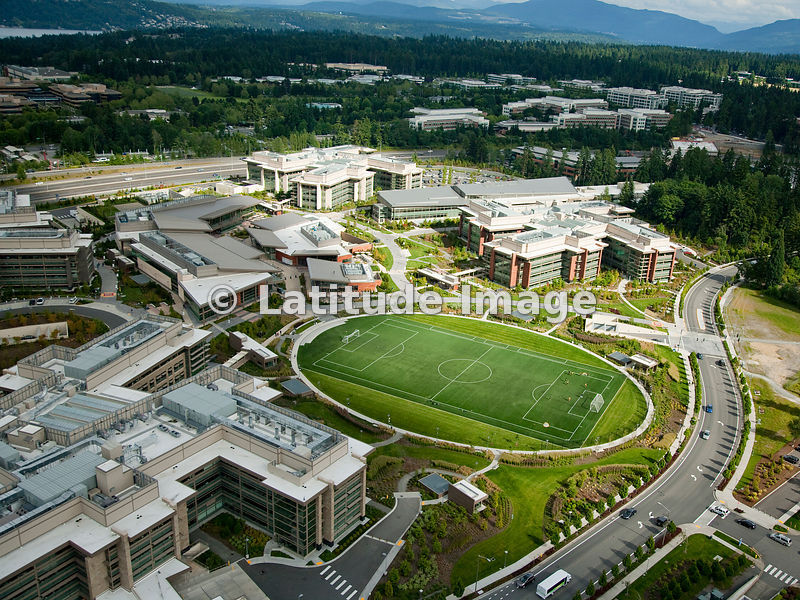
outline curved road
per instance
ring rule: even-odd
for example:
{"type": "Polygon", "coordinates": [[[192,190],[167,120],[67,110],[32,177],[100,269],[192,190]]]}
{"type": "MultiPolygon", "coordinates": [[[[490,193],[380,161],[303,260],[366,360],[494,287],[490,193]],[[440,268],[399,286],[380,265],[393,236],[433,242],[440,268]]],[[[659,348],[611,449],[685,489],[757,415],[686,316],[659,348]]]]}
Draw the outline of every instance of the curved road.
{"type": "MultiPolygon", "coordinates": [[[[637,514],[629,520],[622,520],[617,514],[608,518],[532,569],[538,582],[561,567],[573,575],[572,582],[557,594],[559,598],[570,598],[590,582],[598,580],[602,569],[608,571],[650,536],[655,536],[660,532],[651,519],[665,514],[677,523],[709,524],[757,548],[765,563],[800,578],[800,564],[797,560],[796,551],[784,548],[766,537],[767,531],[760,527],[752,531],[734,523],[737,516],[733,511],[723,519],[708,510],[715,502],[715,491],[729,458],[738,444],[742,419],[737,390],[732,381],[733,370],[723,352],[713,319],[714,300],[724,282],[736,272],[735,267],[726,267],[704,277],[688,292],[685,303],[686,330],[680,343],[689,351],[699,344],[705,348],[704,357],[700,362],[704,403],[713,405],[713,413],[700,411],[697,424],[687,445],[670,470],[647,490],[625,506],[637,509],[637,514]],[[712,433],[708,440],[700,439],[699,432],[707,429],[712,433]]],[[[484,594],[482,598],[499,600],[510,594],[519,599],[536,599],[535,584],[521,590],[511,581],[484,594]]],[[[761,581],[777,591],[784,585],[779,579],[763,576],[761,581]]]]}

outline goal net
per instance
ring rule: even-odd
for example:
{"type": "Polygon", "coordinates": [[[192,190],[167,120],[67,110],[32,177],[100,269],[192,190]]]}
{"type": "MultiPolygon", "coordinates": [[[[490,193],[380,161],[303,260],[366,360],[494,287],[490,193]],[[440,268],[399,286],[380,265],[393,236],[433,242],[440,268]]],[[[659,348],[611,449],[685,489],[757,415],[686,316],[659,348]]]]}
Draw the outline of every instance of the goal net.
{"type": "Polygon", "coordinates": [[[356,330],[344,336],[343,335],[342,341],[345,345],[346,344],[353,339],[358,338],[360,334],[360,330],[356,330]]]}
{"type": "Polygon", "coordinates": [[[590,411],[595,412],[600,412],[604,405],[604,400],[601,394],[595,394],[594,398],[591,400],[590,407],[590,411]]]}

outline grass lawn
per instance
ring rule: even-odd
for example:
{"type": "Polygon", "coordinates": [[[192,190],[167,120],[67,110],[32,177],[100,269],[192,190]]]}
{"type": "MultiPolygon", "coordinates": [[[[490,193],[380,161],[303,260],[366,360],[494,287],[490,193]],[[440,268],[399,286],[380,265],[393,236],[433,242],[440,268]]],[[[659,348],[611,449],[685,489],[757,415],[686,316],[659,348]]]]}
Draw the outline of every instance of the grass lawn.
{"type": "Polygon", "coordinates": [[[786,525],[796,530],[800,530],[800,509],[798,512],[794,514],[791,518],[787,520],[786,525]]]}
{"type": "Polygon", "coordinates": [[[739,547],[740,550],[754,558],[758,558],[758,553],[754,549],[747,545],[743,543],[740,544],[739,540],[723,532],[719,531],[714,531],[713,535],[726,542],[735,546],[739,547]]]}
{"type": "Polygon", "coordinates": [[[788,426],[789,422],[800,416],[800,407],[775,395],[769,384],[759,379],[753,378],[749,380],[753,392],[760,391],[760,395],[754,395],[757,419],[762,423],[756,425],[755,431],[756,435],[753,453],[738,488],[744,488],[752,482],[755,468],[761,458],[770,458],[788,442],[793,438],[788,426]]]}
{"type": "Polygon", "coordinates": [[[619,302],[601,302],[597,304],[597,310],[601,312],[609,312],[623,316],[634,318],[644,318],[643,314],[634,310],[628,305],[620,300],[619,302]]]}
{"type": "Polygon", "coordinates": [[[393,264],[393,255],[387,247],[384,246],[373,249],[373,257],[384,266],[387,271],[391,271],[393,264]]]}
{"type": "MultiPolygon", "coordinates": [[[[515,433],[564,447],[578,447],[591,437],[600,440],[625,433],[618,419],[624,415],[624,424],[632,429],[636,424],[638,390],[631,384],[619,401],[614,400],[627,380],[624,375],[581,350],[550,338],[496,324],[472,320],[438,317],[432,322],[393,316],[361,317],[322,333],[310,344],[300,348],[299,360],[304,369],[378,391],[401,400],[463,417],[515,433]],[[344,344],[343,336],[357,330],[361,334],[344,344]],[[600,400],[600,407],[593,411],[592,402],[600,400]],[[602,422],[597,434],[592,431],[602,422]]],[[[372,406],[367,414],[384,421],[383,410],[372,406]]],[[[395,411],[389,406],[385,420],[395,411]]],[[[405,428],[395,417],[394,423],[405,428]]]]}
{"type": "Polygon", "coordinates": [[[673,303],[673,298],[663,297],[645,297],[643,298],[630,298],[629,302],[637,308],[644,311],[652,305],[657,312],[664,304],[673,303]]]}
{"type": "Polygon", "coordinates": [[[761,327],[766,326],[786,339],[795,339],[800,338],[800,311],[796,308],[779,300],[773,299],[759,291],[745,288],[737,288],[734,292],[734,298],[727,310],[744,323],[740,328],[744,328],[748,335],[752,337],[772,337],[766,334],[761,327]]]}
{"type": "Polygon", "coordinates": [[[312,419],[335,429],[346,435],[367,443],[373,443],[384,438],[384,436],[364,430],[338,413],[329,405],[317,400],[309,398],[301,398],[294,402],[285,398],[277,402],[281,405],[301,413],[312,419]]]}
{"type": "Polygon", "coordinates": [[[376,449],[369,457],[370,460],[382,455],[400,458],[405,457],[447,462],[468,467],[474,470],[479,470],[489,465],[490,461],[485,457],[434,446],[407,444],[391,444],[376,449]]]}
{"type": "MultiPolygon", "coordinates": [[[[627,590],[618,598],[642,599],[649,595],[654,596],[653,588],[657,581],[678,562],[701,559],[711,560],[714,556],[718,555],[726,559],[733,557],[735,553],[718,542],[700,534],[689,536],[684,544],[681,544],[655,565],[644,575],[631,584],[627,590]]],[[[697,582],[696,586],[698,592],[710,582],[705,577],[702,582],[697,582]]],[[[685,598],[694,597],[697,592],[684,594],[685,598]]]]}
{"type": "Polygon", "coordinates": [[[152,304],[157,305],[164,302],[171,306],[173,300],[171,294],[157,284],[150,282],[145,285],[139,285],[127,276],[123,276],[120,282],[120,290],[119,294],[121,301],[130,306],[144,306],[148,304],[152,304]]]}
{"type": "MultiPolygon", "coordinates": [[[[631,448],[619,452],[587,465],[556,466],[544,468],[517,467],[502,465],[496,470],[488,472],[487,476],[502,489],[511,501],[514,515],[507,528],[497,535],[474,546],[460,558],[453,571],[453,580],[459,576],[464,583],[474,580],[477,555],[499,558],[502,565],[504,557],[504,550],[508,550],[508,564],[513,563],[545,541],[543,529],[546,503],[562,482],[570,476],[582,470],[597,466],[612,465],[647,465],[663,456],[663,450],[631,448]]],[[[482,576],[489,573],[488,568],[482,576]]]]}

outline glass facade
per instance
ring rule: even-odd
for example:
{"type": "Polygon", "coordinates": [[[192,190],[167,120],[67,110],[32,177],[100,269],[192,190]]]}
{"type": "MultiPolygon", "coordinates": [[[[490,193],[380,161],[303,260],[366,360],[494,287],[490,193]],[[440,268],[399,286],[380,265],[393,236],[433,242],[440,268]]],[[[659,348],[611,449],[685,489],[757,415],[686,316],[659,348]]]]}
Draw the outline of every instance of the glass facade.
{"type": "Polygon", "coordinates": [[[171,516],[148,530],[137,536],[130,538],[131,567],[134,582],[174,556],[174,535],[171,516]]]}
{"type": "Polygon", "coordinates": [[[68,544],[35,561],[14,576],[8,578],[0,584],[0,598],[7,600],[81,600],[89,597],[84,557],[79,551],[68,544]]]}
{"type": "Polygon", "coordinates": [[[61,254],[48,253],[38,254],[18,254],[14,253],[0,254],[0,279],[5,287],[43,289],[53,288],[62,289],[72,289],[84,283],[88,283],[94,271],[91,252],[87,249],[80,248],[78,252],[72,252],[61,254]]]}

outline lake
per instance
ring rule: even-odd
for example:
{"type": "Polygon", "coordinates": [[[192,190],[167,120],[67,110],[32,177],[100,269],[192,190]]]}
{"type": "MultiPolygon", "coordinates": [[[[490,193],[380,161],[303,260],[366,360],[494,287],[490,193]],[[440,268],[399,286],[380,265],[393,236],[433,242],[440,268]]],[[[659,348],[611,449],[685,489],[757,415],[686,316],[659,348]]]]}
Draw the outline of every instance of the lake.
{"type": "Polygon", "coordinates": [[[45,35],[60,35],[84,33],[89,34],[97,34],[101,33],[100,31],[57,29],[16,28],[0,27],[0,39],[12,37],[37,37],[45,35]]]}

